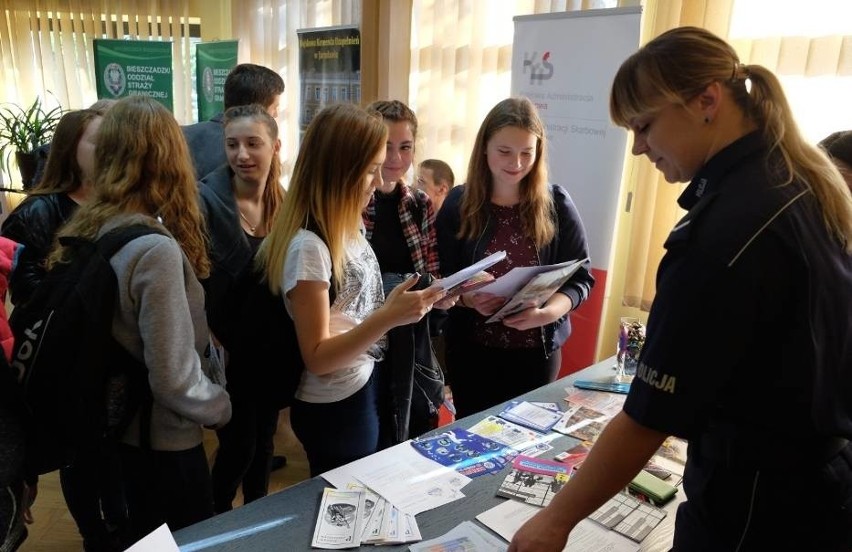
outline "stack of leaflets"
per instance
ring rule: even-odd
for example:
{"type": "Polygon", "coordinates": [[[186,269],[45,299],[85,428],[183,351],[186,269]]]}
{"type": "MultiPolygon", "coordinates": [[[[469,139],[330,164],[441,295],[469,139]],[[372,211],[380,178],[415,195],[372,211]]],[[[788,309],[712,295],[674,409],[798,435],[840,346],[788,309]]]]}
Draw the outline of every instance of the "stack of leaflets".
{"type": "Polygon", "coordinates": [[[528,504],[544,507],[548,505],[553,497],[564,485],[570,476],[572,469],[570,464],[519,455],[512,462],[512,470],[505,478],[496,493],[496,495],[523,501],[528,504]]]}
{"type": "Polygon", "coordinates": [[[312,548],[339,549],[358,547],[363,544],[388,545],[420,541],[422,538],[414,516],[404,513],[368,488],[351,484],[348,489],[344,490],[329,487],[324,489],[313,537],[312,548]]]}

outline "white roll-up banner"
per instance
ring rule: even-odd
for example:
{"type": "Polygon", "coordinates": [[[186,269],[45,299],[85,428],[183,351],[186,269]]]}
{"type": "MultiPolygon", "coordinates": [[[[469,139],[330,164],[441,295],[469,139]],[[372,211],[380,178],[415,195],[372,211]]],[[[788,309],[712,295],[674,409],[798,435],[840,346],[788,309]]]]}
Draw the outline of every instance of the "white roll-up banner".
{"type": "Polygon", "coordinates": [[[571,315],[573,331],[563,350],[561,375],[568,374],[594,363],[612,249],[627,136],[627,132],[611,123],[608,109],[610,89],[615,73],[623,61],[637,50],[639,44],[641,7],[602,9],[515,17],[512,69],[512,96],[528,96],[537,106],[547,130],[550,181],[565,187],[577,205],[587,233],[593,270],[596,281],[590,299],[571,315]]]}

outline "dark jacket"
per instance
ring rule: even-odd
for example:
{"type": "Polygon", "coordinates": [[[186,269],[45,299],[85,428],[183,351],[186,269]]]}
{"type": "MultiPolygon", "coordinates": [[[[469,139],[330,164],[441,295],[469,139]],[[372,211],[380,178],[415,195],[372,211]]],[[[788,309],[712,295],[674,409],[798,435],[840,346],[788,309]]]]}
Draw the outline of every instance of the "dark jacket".
{"type": "Polygon", "coordinates": [[[223,112],[208,120],[182,127],[192,159],[196,174],[196,178],[200,179],[206,176],[214,170],[227,163],[224,142],[223,112]]]}
{"type": "Polygon", "coordinates": [[[211,274],[203,283],[207,293],[208,323],[212,331],[228,350],[232,344],[230,337],[233,321],[234,287],[252,262],[253,254],[248,238],[242,228],[231,182],[232,172],[229,166],[225,164],[216,169],[202,179],[199,188],[201,210],[205,219],[210,240],[209,250],[212,266],[211,274]]]}
{"type": "MultiPolygon", "coordinates": [[[[491,240],[495,229],[488,204],[489,217],[483,232],[476,240],[462,240],[457,237],[461,223],[460,207],[465,185],[460,185],[451,190],[436,218],[441,275],[450,275],[485,257],[484,252],[491,240]]],[[[550,189],[553,199],[557,224],[556,235],[551,242],[538,249],[538,255],[541,266],[590,257],[584,228],[578,212],[568,193],[559,186],[551,184],[550,189]]],[[[571,298],[574,310],[588,298],[595,280],[591,273],[591,262],[586,262],[558,291],[571,298]]],[[[469,340],[474,317],[479,315],[475,310],[458,306],[450,310],[444,333],[448,341],[469,340]]],[[[562,346],[571,333],[570,318],[566,315],[554,323],[544,326],[542,335],[545,352],[549,354],[562,346]]]]}
{"type": "Polygon", "coordinates": [[[51,250],[56,233],[70,218],[78,205],[64,193],[30,195],[11,212],[2,225],[2,235],[24,246],[9,282],[12,303],[17,305],[25,301],[44,277],[46,272],[44,262],[51,250]]]}

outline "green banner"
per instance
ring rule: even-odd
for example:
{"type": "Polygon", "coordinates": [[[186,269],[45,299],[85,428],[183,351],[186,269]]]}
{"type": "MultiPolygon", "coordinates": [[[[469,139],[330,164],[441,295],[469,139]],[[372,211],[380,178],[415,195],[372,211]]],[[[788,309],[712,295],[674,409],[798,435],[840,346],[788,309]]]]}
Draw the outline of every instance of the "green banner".
{"type": "Polygon", "coordinates": [[[172,42],[129,40],[94,39],[94,57],[97,80],[97,94],[99,99],[113,99],[136,95],[147,95],[158,101],[173,112],[172,42]]]}
{"type": "Polygon", "coordinates": [[[224,110],[224,82],[231,69],[237,64],[238,52],[238,41],[218,41],[207,43],[200,43],[196,45],[196,84],[198,111],[198,121],[205,121],[224,110]]]}
{"type": "Polygon", "coordinates": [[[359,104],[361,100],[360,33],[359,28],[347,26],[297,30],[299,41],[300,79],[300,110],[299,114],[300,136],[306,129],[315,114],[325,106],[337,103],[352,103],[359,104]]]}

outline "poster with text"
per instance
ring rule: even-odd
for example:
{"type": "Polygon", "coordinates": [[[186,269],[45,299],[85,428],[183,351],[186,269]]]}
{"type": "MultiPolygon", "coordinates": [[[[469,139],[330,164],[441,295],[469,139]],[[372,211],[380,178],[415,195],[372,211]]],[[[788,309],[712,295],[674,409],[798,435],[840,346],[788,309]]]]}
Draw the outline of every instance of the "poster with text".
{"type": "Polygon", "coordinates": [[[298,30],[300,69],[300,111],[299,115],[300,137],[305,131],[316,113],[325,106],[338,103],[361,103],[360,32],[358,28],[346,26],[298,30]]]}
{"type": "Polygon", "coordinates": [[[147,95],[160,102],[172,112],[173,105],[172,43],[163,41],[96,39],[93,41],[95,67],[97,82],[97,94],[99,99],[115,99],[136,95],[147,95]]]}
{"type": "Polygon", "coordinates": [[[204,121],[209,119],[224,110],[224,85],[226,77],[232,68],[237,65],[238,53],[238,41],[221,41],[196,44],[196,84],[198,111],[198,121],[204,121]]]}
{"type": "Polygon", "coordinates": [[[547,132],[550,181],[566,188],[575,203],[583,221],[588,241],[593,274],[596,280],[589,299],[571,315],[572,334],[562,351],[562,377],[594,363],[610,264],[627,138],[626,131],[614,125],[609,118],[609,91],[615,74],[622,62],[639,47],[641,7],[609,8],[516,17],[512,59],[512,94],[527,96],[537,107],[547,132]]]}

